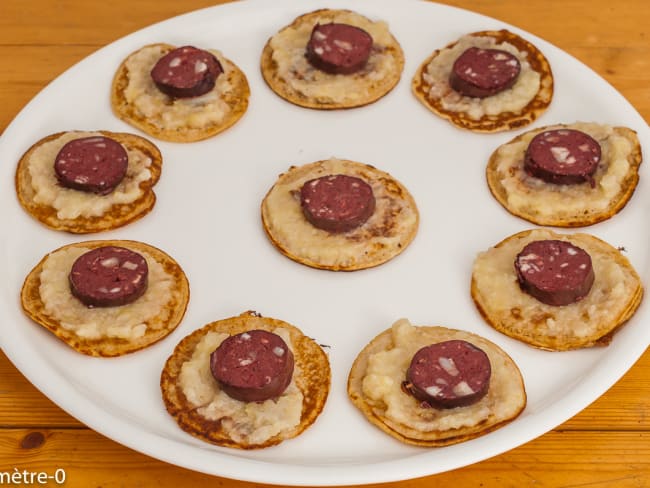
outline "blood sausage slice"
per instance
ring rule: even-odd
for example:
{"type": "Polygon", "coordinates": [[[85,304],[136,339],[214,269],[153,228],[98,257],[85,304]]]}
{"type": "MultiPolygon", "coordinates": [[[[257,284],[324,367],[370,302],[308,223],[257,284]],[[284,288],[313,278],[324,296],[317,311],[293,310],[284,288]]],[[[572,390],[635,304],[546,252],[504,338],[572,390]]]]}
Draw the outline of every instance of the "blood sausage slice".
{"type": "Polygon", "coordinates": [[[449,80],[451,87],[456,91],[468,97],[483,98],[494,95],[507,89],[514,85],[521,70],[519,60],[513,55],[506,51],[495,49],[483,49],[475,47],[470,47],[459,56],[454,63],[449,80]]]}
{"type": "Polygon", "coordinates": [[[88,307],[107,307],[124,305],[132,302],[144,294],[147,288],[148,266],[144,257],[138,253],[124,247],[112,246],[104,246],[89,251],[79,257],[73,264],[69,277],[70,286],[72,294],[88,307]]]}
{"type": "Polygon", "coordinates": [[[522,290],[544,303],[550,305],[566,305],[577,302],[587,295],[594,281],[594,273],[590,256],[586,251],[566,241],[556,240],[541,240],[532,242],[525,246],[515,259],[515,267],[518,280],[522,290]]]}
{"type": "Polygon", "coordinates": [[[256,329],[231,336],[224,340],[211,355],[210,360],[211,371],[223,391],[233,398],[245,402],[262,401],[280,396],[291,382],[294,366],[294,360],[292,352],[282,338],[276,334],[260,329],[256,329]]]}
{"type": "Polygon", "coordinates": [[[404,388],[416,398],[435,408],[451,408],[470,405],[477,402],[487,393],[491,375],[491,367],[488,356],[483,350],[464,340],[450,340],[425,346],[416,352],[408,368],[404,388]]]}
{"type": "Polygon", "coordinates": [[[58,153],[55,159],[54,168],[58,182],[64,187],[103,195],[112,192],[125,176],[128,165],[128,154],[122,145],[113,139],[102,136],[92,136],[72,140],[64,145],[58,153]]]}
{"type": "Polygon", "coordinates": [[[210,91],[214,88],[217,77],[223,72],[223,68],[215,56],[209,52],[192,46],[184,46],[175,49],[160,58],[151,71],[151,77],[160,91],[174,98],[183,98],[200,96],[210,91]]]}
{"type": "Polygon", "coordinates": [[[311,65],[318,69],[331,74],[350,74],[363,69],[369,58],[374,39],[365,30],[351,25],[339,23],[329,23],[327,24],[318,24],[314,27],[309,41],[307,45],[306,56],[311,65]]]}
{"type": "Polygon", "coordinates": [[[326,176],[307,181],[302,187],[300,193],[302,210],[307,220],[316,227],[334,233],[346,232],[360,226],[373,214],[375,207],[375,199],[372,189],[369,184],[359,178],[347,175],[339,174],[326,176]]]}
{"type": "Polygon", "coordinates": [[[599,143],[586,133],[572,129],[558,129],[543,132],[534,137],[527,148],[524,161],[524,169],[529,174],[550,183],[563,184],[575,184],[587,181],[593,186],[594,182],[593,177],[601,158],[601,149],[599,143]]]}

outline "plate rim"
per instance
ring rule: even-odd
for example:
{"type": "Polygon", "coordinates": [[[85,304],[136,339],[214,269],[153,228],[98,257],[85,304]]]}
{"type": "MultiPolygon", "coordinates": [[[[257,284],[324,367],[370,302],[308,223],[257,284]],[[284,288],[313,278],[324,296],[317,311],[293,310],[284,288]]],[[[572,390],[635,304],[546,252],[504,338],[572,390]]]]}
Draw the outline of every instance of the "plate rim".
{"type": "MultiPolygon", "coordinates": [[[[186,460],[181,465],[170,455],[176,443],[163,436],[148,432],[139,433],[149,442],[145,448],[127,434],[132,425],[127,419],[115,418],[103,410],[91,399],[84,397],[69,383],[39,377],[38,368],[47,365],[40,356],[37,360],[20,354],[20,345],[4,334],[0,334],[0,345],[11,362],[41,391],[72,416],[87,424],[94,430],[130,448],[164,461],[208,474],[254,482],[277,484],[290,484],[298,486],[316,483],[321,485],[352,484],[394,481],[439,473],[471,464],[504,452],[500,443],[492,445],[483,437],[471,442],[482,444],[483,452],[473,460],[447,467],[443,470],[433,472],[417,462],[427,451],[390,462],[382,462],[380,467],[370,473],[360,473],[357,464],[338,466],[339,471],[335,480],[329,473],[332,465],[299,466],[273,463],[268,461],[249,458],[228,457],[228,463],[218,472],[206,470],[204,463],[197,461],[194,465],[186,460]],[[264,467],[264,476],[256,475],[256,469],[248,469],[251,465],[264,467]],[[285,477],[289,466],[294,472],[290,478],[285,477]]],[[[60,74],[30,101],[11,122],[0,138],[0,151],[29,112],[55,85],[103,56],[106,52],[128,46],[135,39],[148,36],[151,32],[216,10],[228,16],[227,10],[248,10],[264,5],[263,0],[245,0],[195,10],[151,25],[123,37],[101,48],[60,74]]],[[[591,398],[587,404],[575,405],[573,411],[556,402],[549,409],[563,411],[539,419],[532,437],[504,450],[514,449],[557,426],[556,418],[571,418],[601,395],[625,374],[645,351],[650,340],[650,333],[646,333],[646,341],[633,342],[636,347],[625,361],[617,362],[618,367],[610,370],[609,376],[593,374],[576,386],[576,393],[591,398]],[[594,394],[594,383],[598,384],[601,390],[594,394]]],[[[549,46],[590,72],[601,82],[605,83],[643,120],[640,115],[615,88],[589,67],[569,54],[535,35],[497,19],[456,7],[418,0],[409,0],[409,7],[416,5],[435,5],[440,8],[461,11],[469,15],[482,17],[492,23],[497,22],[515,32],[521,33],[545,49],[549,46]]],[[[302,5],[304,12],[308,10],[307,2],[298,0],[281,0],[282,7],[302,5]]],[[[370,0],[357,0],[354,5],[372,12],[373,4],[370,0]]],[[[397,8],[395,0],[373,0],[384,8],[397,8]]],[[[403,71],[401,83],[407,83],[413,74],[403,71]]],[[[647,314],[648,306],[644,300],[637,314],[647,314]]],[[[341,4],[343,0],[330,0],[327,4],[341,4]]],[[[638,270],[642,276],[647,276],[648,270],[638,270]]],[[[215,456],[215,451],[209,451],[209,456],[215,456]]],[[[448,452],[457,450],[451,445],[448,452]]],[[[510,426],[505,426],[501,430],[508,430],[510,426]]],[[[0,248],[5,248],[4,239],[0,248]]],[[[648,134],[646,125],[644,132],[648,134]]]]}

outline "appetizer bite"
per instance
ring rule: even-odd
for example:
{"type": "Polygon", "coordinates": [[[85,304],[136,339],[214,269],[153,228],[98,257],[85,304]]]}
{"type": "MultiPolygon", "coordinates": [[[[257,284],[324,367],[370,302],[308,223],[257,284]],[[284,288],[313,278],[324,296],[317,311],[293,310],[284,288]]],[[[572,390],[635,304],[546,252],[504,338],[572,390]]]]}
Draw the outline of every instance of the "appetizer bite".
{"type": "Polygon", "coordinates": [[[322,9],[300,16],[269,39],[264,48],[261,59],[261,68],[264,79],[272,90],[287,101],[303,107],[318,109],[330,109],[349,108],[370,104],[387,94],[399,82],[404,63],[404,56],[400,45],[390,32],[386,23],[382,21],[373,21],[357,13],[348,10],[322,9]]]}
{"type": "Polygon", "coordinates": [[[142,242],[123,240],[84,241],[64,246],[46,255],[26,277],[21,292],[22,308],[28,316],[77,351],[92,356],[110,357],[123,355],[146,347],[162,339],[174,330],[183,318],[189,299],[189,287],[187,279],[179,264],[163,251],[142,242]]]}
{"type": "Polygon", "coordinates": [[[413,326],[407,319],[401,319],[376,337],[360,352],[353,364],[348,379],[348,395],[353,403],[369,421],[386,433],[405,443],[428,447],[442,446],[459,443],[488,433],[515,419],[526,406],[526,395],[522,375],[513,360],[495,344],[475,334],[439,326],[413,326]]]}
{"type": "Polygon", "coordinates": [[[547,59],[534,45],[517,35],[506,30],[475,32],[467,35],[441,49],[436,50],[419,68],[412,81],[412,92],[428,109],[458,127],[478,132],[494,132],[515,129],[531,123],[546,110],[553,97],[553,75],[547,59]]]}
{"type": "Polygon", "coordinates": [[[638,275],[628,260],[616,248],[589,234],[558,234],[545,228],[520,232],[511,236],[476,257],[473,267],[471,286],[471,295],[480,313],[493,328],[509,336],[539,348],[557,351],[607,345],[615,332],[632,316],[640,304],[643,296],[643,287],[638,275]]]}
{"type": "Polygon", "coordinates": [[[508,212],[536,224],[563,227],[573,227],[590,225],[607,219],[619,212],[627,203],[633,194],[639,179],[638,171],[642,160],[641,148],[636,133],[629,128],[593,123],[578,122],[571,124],[561,124],[539,128],[523,133],[496,149],[491,156],[486,169],[487,182],[492,194],[508,212]]]}
{"type": "Polygon", "coordinates": [[[268,447],[299,435],[314,422],[323,409],[330,388],[330,370],[328,358],[320,346],[297,328],[281,320],[263,317],[254,312],[246,312],[238,316],[210,323],[184,338],[176,347],[164,366],[161,376],[161,391],[166,408],[183,430],[205,441],[222,446],[243,449],[256,449],[268,447]]]}
{"type": "Polygon", "coordinates": [[[114,77],[111,92],[111,103],[114,113],[124,121],[158,139],[175,142],[190,142],[212,137],[230,127],[241,118],[247,109],[250,92],[247,80],[243,72],[233,63],[216,50],[205,50],[190,46],[177,47],[160,43],[145,46],[130,54],[120,65],[114,77]]]}
{"type": "Polygon", "coordinates": [[[347,160],[329,159],[291,168],[279,177],[262,202],[262,221],[265,231],[272,242],[283,254],[300,263],[320,269],[353,271],[380,265],[398,255],[409,245],[416,235],[419,223],[419,214],[414,199],[404,186],[388,174],[369,165],[347,160]]]}
{"type": "Polygon", "coordinates": [[[15,186],[18,199],[22,207],[32,216],[50,228],[79,234],[103,231],[123,226],[144,216],[153,208],[156,200],[153,188],[160,176],[162,167],[162,156],[157,147],[146,139],[132,134],[103,131],[88,132],[70,131],[50,135],[38,141],[21,157],[16,169],[15,186]]]}

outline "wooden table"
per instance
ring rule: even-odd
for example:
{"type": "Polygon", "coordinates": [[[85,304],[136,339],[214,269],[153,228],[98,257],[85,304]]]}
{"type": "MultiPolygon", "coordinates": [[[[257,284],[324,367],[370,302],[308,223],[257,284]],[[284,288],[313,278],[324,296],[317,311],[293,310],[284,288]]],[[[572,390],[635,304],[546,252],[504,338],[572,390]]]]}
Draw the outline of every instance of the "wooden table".
{"type": "MultiPolygon", "coordinates": [[[[646,352],[633,368],[612,388],[597,401],[575,417],[545,435],[509,452],[466,468],[425,478],[382,485],[386,487],[407,488],[436,486],[525,487],[650,487],[650,350],[646,352]]],[[[253,487],[260,485],[212,477],[169,465],[128,449],[94,432],[63,412],[33,387],[0,352],[0,472],[20,470],[53,474],[58,467],[66,470],[66,486],[156,486],[160,487],[197,486],[253,487]]],[[[70,66],[101,47],[137,29],[181,13],[222,2],[215,0],[113,0],[105,2],[88,2],[80,0],[2,0],[0,10],[0,130],[4,130],[16,114],[40,89],[70,66]]],[[[646,0],[567,0],[554,2],[545,0],[448,0],[443,2],[492,16],[534,33],[583,61],[612,84],[650,121],[650,7],[646,0]]]]}

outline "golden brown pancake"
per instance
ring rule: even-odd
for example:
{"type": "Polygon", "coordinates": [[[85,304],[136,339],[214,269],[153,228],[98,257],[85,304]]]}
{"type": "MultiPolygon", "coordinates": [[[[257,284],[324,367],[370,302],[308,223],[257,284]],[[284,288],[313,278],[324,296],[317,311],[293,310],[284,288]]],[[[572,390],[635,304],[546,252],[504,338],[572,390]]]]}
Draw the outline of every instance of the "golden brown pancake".
{"type": "Polygon", "coordinates": [[[412,81],[412,92],[431,111],[460,128],[478,132],[494,132],[515,129],[530,124],[544,112],[552,100],[553,92],[553,75],[547,59],[534,45],[517,35],[506,30],[482,31],[469,34],[441,49],[437,50],[421,64],[412,81]],[[521,65],[521,71],[517,80],[511,88],[492,96],[482,99],[463,96],[451,89],[448,80],[454,61],[469,47],[506,50],[518,58],[521,65]]]}
{"type": "Polygon", "coordinates": [[[630,319],[640,304],[643,296],[643,287],[638,275],[630,263],[618,250],[607,243],[589,234],[559,234],[547,229],[536,229],[519,232],[507,238],[488,250],[479,254],[474,262],[471,286],[471,295],[479,311],[489,325],[504,334],[541,349],[559,351],[605,345],[609,344],[615,331],[630,319]],[[514,264],[516,256],[529,242],[548,239],[568,241],[587,252],[591,257],[595,278],[590,291],[582,300],[568,305],[556,306],[545,304],[520,289],[514,264]]]}
{"type": "Polygon", "coordinates": [[[142,242],[123,240],[94,240],[66,245],[47,254],[34,268],[25,279],[21,292],[21,302],[24,311],[31,319],[45,328],[78,352],[92,356],[110,357],[123,355],[146,347],[162,339],[174,330],[183,318],[189,299],[189,286],[186,276],[177,262],[163,251],[142,242]],[[121,246],[141,254],[147,261],[149,269],[148,287],[144,294],[132,303],[116,307],[87,307],[70,293],[68,278],[70,269],[76,258],[88,251],[102,246],[121,246]]]}
{"type": "Polygon", "coordinates": [[[157,61],[176,47],[168,44],[159,43],[145,46],[130,54],[120,65],[113,79],[111,93],[111,104],[114,112],[119,118],[150,135],[162,140],[176,142],[193,142],[214,136],[228,128],[240,119],[247,110],[250,91],[246,76],[234,63],[215,50],[209,50],[219,61],[225,71],[218,78],[212,91],[198,97],[173,99],[159,91],[152,80],[149,73],[157,61]]]}
{"type": "Polygon", "coordinates": [[[323,409],[330,387],[330,370],[328,358],[319,345],[295,327],[281,320],[261,316],[254,312],[246,312],[241,315],[210,323],[182,339],[168,359],[161,374],[161,391],[166,408],[183,430],[203,440],[222,446],[243,449],[256,449],[268,447],[299,435],[314,422],[323,409]],[[292,382],[280,397],[262,402],[244,402],[232,399],[220,389],[210,370],[210,355],[226,337],[255,329],[260,329],[276,333],[283,338],[292,351],[295,363],[292,382]]]}
{"type": "Polygon", "coordinates": [[[382,21],[373,21],[350,10],[332,9],[320,9],[300,16],[269,39],[264,47],[261,59],[261,69],[263,77],[271,89],[281,97],[290,102],[303,107],[318,109],[332,109],[351,108],[370,104],[387,94],[399,81],[404,64],[404,56],[400,45],[390,32],[386,23],[382,21]],[[373,48],[366,67],[356,73],[348,74],[332,74],[321,71],[311,66],[303,56],[313,28],[318,23],[324,24],[332,22],[342,23],[358,27],[369,33],[373,38],[373,48]]]}
{"type": "Polygon", "coordinates": [[[459,443],[483,435],[500,427],[516,418],[526,406],[526,394],[521,373],[512,359],[495,344],[475,334],[439,326],[412,326],[407,319],[401,319],[373,339],[359,354],[353,364],[348,379],[348,395],[353,403],[369,421],[386,433],[405,443],[427,447],[436,447],[459,443]],[[402,389],[402,382],[406,380],[406,373],[413,356],[420,348],[431,344],[456,339],[467,341],[481,349],[488,355],[492,371],[487,395],[473,405],[444,409],[423,406],[420,401],[402,389]]]}
{"type": "Polygon", "coordinates": [[[409,245],[416,235],[419,223],[419,214],[414,199],[404,186],[388,174],[369,165],[347,160],[329,159],[297,167],[293,166],[279,177],[262,202],[262,223],[267,234],[275,246],[289,258],[311,267],[337,271],[354,271],[379,265],[398,255],[409,245]],[[315,227],[305,218],[301,208],[299,192],[303,184],[310,179],[333,174],[342,174],[360,178],[371,186],[376,200],[376,205],[373,215],[361,226],[344,233],[332,233],[315,227]]]}
{"type": "Polygon", "coordinates": [[[50,228],[79,234],[103,231],[123,226],[144,216],[153,208],[156,200],[153,188],[160,176],[162,167],[162,157],[158,148],[146,139],[132,134],[103,131],[86,132],[78,131],[69,131],[50,135],[38,141],[23,155],[18,163],[15,176],[15,185],[18,199],[23,208],[35,218],[50,228]],[[54,164],[57,153],[67,141],[92,135],[101,135],[114,139],[124,146],[129,156],[129,161],[126,176],[113,192],[107,195],[99,195],[61,187],[56,180],[54,164]]]}
{"type": "Polygon", "coordinates": [[[534,129],[519,135],[493,152],[487,165],[486,174],[488,185],[493,195],[508,212],[538,225],[565,227],[587,226],[608,219],[620,211],[627,203],[633,194],[639,179],[638,171],[642,160],[641,147],[635,131],[624,127],[615,127],[602,124],[578,122],[571,124],[560,124],[534,129]],[[545,131],[563,128],[580,130],[595,139],[601,147],[601,160],[593,177],[594,186],[587,182],[571,185],[549,183],[528,175],[524,169],[524,157],[529,144],[533,137],[545,131]]]}

